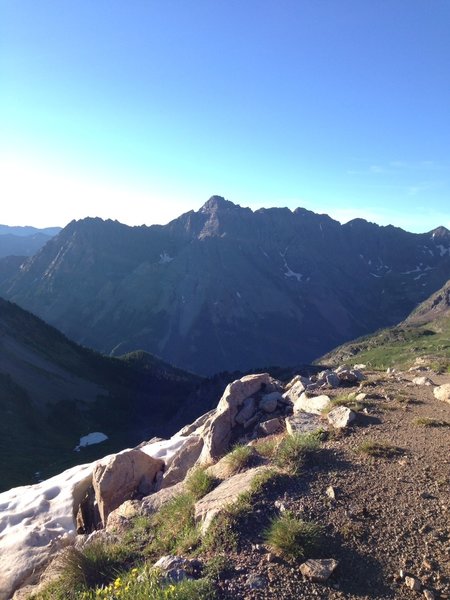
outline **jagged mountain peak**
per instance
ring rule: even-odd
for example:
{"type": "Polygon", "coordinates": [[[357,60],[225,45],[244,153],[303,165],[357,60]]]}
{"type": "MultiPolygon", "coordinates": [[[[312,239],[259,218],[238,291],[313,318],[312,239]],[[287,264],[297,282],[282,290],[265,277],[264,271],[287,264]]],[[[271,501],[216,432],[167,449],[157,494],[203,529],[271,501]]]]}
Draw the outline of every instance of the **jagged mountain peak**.
{"type": "Polygon", "coordinates": [[[231,209],[237,209],[242,207],[228,200],[221,196],[217,195],[212,195],[207,201],[199,210],[200,213],[209,213],[216,212],[220,210],[231,209]]]}

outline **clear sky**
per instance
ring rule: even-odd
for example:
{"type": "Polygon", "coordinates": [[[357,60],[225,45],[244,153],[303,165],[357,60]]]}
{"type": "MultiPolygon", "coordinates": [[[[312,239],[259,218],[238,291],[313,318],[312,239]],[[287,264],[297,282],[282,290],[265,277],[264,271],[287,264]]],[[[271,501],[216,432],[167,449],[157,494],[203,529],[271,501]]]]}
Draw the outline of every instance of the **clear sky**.
{"type": "Polygon", "coordinates": [[[301,206],[346,221],[357,216],[383,224],[392,223],[413,231],[427,231],[441,224],[450,227],[450,1],[443,0],[0,0],[0,223],[62,226],[72,219],[98,215],[131,224],[163,223],[190,209],[197,209],[214,193],[245,206],[301,206]]]}

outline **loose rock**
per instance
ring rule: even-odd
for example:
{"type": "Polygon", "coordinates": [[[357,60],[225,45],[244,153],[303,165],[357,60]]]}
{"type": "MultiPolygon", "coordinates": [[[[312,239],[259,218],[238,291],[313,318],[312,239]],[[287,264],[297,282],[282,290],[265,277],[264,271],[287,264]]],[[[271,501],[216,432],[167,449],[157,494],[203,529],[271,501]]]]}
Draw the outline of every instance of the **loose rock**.
{"type": "Polygon", "coordinates": [[[299,567],[303,576],[314,582],[323,583],[327,581],[339,564],[337,560],[333,559],[309,559],[299,567]]]}

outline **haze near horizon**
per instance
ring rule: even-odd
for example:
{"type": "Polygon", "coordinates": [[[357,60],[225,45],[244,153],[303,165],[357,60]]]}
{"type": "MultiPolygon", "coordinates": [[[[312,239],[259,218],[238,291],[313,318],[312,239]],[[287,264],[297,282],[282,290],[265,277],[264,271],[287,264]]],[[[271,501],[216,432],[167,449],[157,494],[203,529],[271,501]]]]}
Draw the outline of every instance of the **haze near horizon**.
{"type": "Polygon", "coordinates": [[[450,43],[447,33],[450,7],[444,0],[430,4],[416,0],[374,4],[347,0],[337,3],[288,0],[282,3],[264,0],[162,4],[154,1],[127,4],[117,1],[80,2],[63,5],[54,1],[6,0],[0,8],[0,76],[4,86],[0,99],[0,192],[3,199],[1,222],[12,225],[52,226],[88,216],[116,219],[127,224],[164,223],[191,209],[197,209],[215,192],[242,206],[254,208],[274,206],[303,207],[344,222],[359,217],[381,224],[393,224],[411,231],[425,232],[441,225],[450,228],[448,204],[450,166],[449,135],[450,76],[448,70],[450,43]]]}

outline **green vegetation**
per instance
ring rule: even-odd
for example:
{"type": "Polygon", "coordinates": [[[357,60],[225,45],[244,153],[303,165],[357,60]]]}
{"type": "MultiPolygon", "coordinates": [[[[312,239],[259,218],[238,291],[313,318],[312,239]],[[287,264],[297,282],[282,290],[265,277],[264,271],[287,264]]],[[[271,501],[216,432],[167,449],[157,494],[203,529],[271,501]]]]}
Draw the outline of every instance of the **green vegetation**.
{"type": "Polygon", "coordinates": [[[421,358],[433,370],[439,373],[450,372],[450,321],[449,317],[444,317],[426,325],[404,324],[378,332],[372,335],[363,337],[342,346],[320,360],[326,362],[339,362],[344,361],[349,364],[364,363],[374,369],[384,370],[390,367],[405,369],[414,365],[416,359],[421,358]]]}
{"type": "Polygon", "coordinates": [[[195,500],[191,493],[182,493],[174,498],[166,504],[162,506],[158,512],[150,518],[152,533],[152,540],[145,551],[154,558],[162,555],[172,553],[176,554],[186,552],[191,550],[198,546],[200,542],[200,531],[194,520],[194,510],[195,500]]]}
{"type": "Polygon", "coordinates": [[[322,531],[322,527],[316,523],[298,519],[290,512],[286,511],[280,516],[274,518],[265,533],[265,541],[275,552],[289,559],[303,560],[307,558],[319,548],[322,531]]]}
{"type": "Polygon", "coordinates": [[[165,580],[160,572],[147,566],[136,567],[127,572],[118,573],[105,584],[92,587],[80,586],[73,588],[69,572],[63,567],[60,579],[49,585],[45,591],[31,598],[31,600],[147,600],[212,600],[215,596],[213,584],[210,578],[206,578],[195,580],[184,580],[180,582],[172,582],[165,580]]]}
{"type": "Polygon", "coordinates": [[[450,427],[450,422],[444,420],[440,420],[432,418],[424,417],[420,417],[413,420],[413,424],[418,426],[425,427],[450,427]]]}
{"type": "Polygon", "coordinates": [[[375,458],[383,458],[387,459],[396,457],[404,453],[402,449],[384,442],[379,442],[372,440],[367,440],[358,445],[357,451],[363,454],[375,458]]]}
{"type": "Polygon", "coordinates": [[[276,449],[273,460],[275,465],[292,475],[297,475],[304,464],[306,459],[318,451],[320,444],[320,434],[312,433],[307,434],[302,434],[286,435],[276,449]]]}
{"type": "Polygon", "coordinates": [[[345,406],[357,412],[363,409],[363,402],[355,400],[355,395],[349,394],[341,394],[333,398],[332,397],[330,404],[323,410],[323,414],[327,414],[334,408],[338,406],[345,406]]]}
{"type": "Polygon", "coordinates": [[[191,494],[194,500],[198,500],[214,489],[218,483],[218,479],[207,473],[204,467],[198,467],[187,478],[185,483],[187,491],[191,494]]]}
{"type": "Polygon", "coordinates": [[[250,446],[242,445],[236,445],[230,453],[227,454],[224,460],[226,464],[227,470],[229,475],[233,475],[245,469],[250,466],[255,453],[254,449],[250,446]]]}

